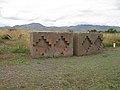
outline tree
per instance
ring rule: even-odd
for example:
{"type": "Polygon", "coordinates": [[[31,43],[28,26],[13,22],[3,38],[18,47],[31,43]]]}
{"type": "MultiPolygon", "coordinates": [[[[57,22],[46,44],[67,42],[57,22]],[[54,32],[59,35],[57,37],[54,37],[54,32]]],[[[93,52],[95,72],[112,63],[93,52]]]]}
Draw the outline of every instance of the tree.
{"type": "Polygon", "coordinates": [[[117,30],[112,28],[111,28],[106,31],[104,32],[111,33],[117,33],[117,30]]]}
{"type": "Polygon", "coordinates": [[[88,31],[90,32],[97,32],[97,30],[95,29],[91,30],[88,31]]]}

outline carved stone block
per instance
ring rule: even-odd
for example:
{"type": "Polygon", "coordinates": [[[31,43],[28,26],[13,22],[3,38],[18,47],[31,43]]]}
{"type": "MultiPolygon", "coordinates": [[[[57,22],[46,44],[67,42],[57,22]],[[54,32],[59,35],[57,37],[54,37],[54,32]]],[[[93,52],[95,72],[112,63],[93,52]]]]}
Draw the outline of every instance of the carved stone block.
{"type": "Polygon", "coordinates": [[[31,50],[31,54],[33,58],[44,57],[44,56],[46,57],[50,57],[65,56],[72,56],[73,54],[73,33],[61,32],[32,32],[31,35],[31,45],[32,43],[31,50]]]}
{"type": "Polygon", "coordinates": [[[74,33],[74,55],[78,56],[83,55],[85,55],[94,54],[102,51],[103,47],[102,40],[103,42],[103,35],[99,33],[74,33]]]}

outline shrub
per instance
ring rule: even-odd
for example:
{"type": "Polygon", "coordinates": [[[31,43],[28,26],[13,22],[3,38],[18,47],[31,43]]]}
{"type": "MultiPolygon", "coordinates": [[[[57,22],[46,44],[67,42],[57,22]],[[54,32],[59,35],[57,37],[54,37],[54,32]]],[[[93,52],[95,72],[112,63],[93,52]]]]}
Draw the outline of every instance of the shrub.
{"type": "Polygon", "coordinates": [[[25,48],[20,48],[22,49],[18,48],[14,48],[13,50],[12,48],[12,53],[23,53],[28,54],[29,53],[29,49],[25,48]]]}

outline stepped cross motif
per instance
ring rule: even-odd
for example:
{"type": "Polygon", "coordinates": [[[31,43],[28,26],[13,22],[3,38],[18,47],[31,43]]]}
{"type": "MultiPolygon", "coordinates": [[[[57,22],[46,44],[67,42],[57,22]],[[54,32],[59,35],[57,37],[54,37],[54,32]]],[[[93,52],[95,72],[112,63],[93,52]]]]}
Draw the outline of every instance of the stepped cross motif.
{"type": "Polygon", "coordinates": [[[91,47],[92,43],[88,36],[86,36],[86,37],[82,44],[86,51],[87,53],[90,47],[91,47]]]}
{"type": "Polygon", "coordinates": [[[98,37],[94,43],[99,51],[100,47],[101,49],[102,42],[101,38],[98,36],[98,37]]]}

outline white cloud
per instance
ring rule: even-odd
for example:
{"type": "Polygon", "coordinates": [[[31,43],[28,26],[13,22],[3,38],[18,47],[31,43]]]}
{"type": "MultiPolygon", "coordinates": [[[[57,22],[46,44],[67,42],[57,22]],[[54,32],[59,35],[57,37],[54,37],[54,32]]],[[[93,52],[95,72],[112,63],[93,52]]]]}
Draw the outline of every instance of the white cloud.
{"type": "Polygon", "coordinates": [[[10,25],[12,26],[18,24],[23,24],[35,22],[41,23],[41,24],[49,26],[65,26],[81,24],[86,24],[84,23],[91,24],[110,25],[113,25],[120,26],[120,16],[119,18],[120,10],[117,8],[119,7],[118,2],[120,1],[116,0],[28,0],[2,0],[2,1],[0,0],[0,9],[1,13],[0,17],[0,21],[2,21],[3,25],[10,25]]]}

